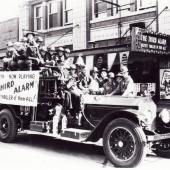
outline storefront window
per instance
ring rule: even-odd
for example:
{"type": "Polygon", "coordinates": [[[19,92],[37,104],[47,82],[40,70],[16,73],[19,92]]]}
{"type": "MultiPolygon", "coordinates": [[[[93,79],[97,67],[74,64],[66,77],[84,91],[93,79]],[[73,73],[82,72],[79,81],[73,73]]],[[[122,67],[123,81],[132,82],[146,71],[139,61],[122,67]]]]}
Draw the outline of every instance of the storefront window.
{"type": "Polygon", "coordinates": [[[160,62],[160,99],[170,99],[170,60],[168,58],[166,59],[167,58],[163,59],[160,62]]]}
{"type": "Polygon", "coordinates": [[[73,13],[72,2],[73,4],[72,0],[65,0],[64,3],[64,20],[65,24],[69,24],[73,22],[73,13]]]}
{"type": "Polygon", "coordinates": [[[34,24],[35,30],[41,30],[42,28],[42,7],[40,6],[35,6],[34,9],[34,15],[35,13],[34,18],[34,24]]]}
{"type": "Polygon", "coordinates": [[[134,81],[135,85],[135,87],[136,95],[144,97],[147,96],[151,96],[155,95],[156,89],[156,84],[158,81],[158,72],[159,70],[156,56],[152,56],[148,54],[140,53],[131,53],[129,59],[128,67],[129,69],[129,73],[134,81]]]}

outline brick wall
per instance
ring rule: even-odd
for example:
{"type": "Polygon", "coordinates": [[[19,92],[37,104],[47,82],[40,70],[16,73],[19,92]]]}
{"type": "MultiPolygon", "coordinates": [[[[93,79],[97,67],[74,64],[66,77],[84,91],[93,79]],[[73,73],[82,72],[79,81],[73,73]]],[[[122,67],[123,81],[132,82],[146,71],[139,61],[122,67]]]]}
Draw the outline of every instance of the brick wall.
{"type": "Polygon", "coordinates": [[[18,41],[19,35],[19,19],[17,18],[13,18],[15,19],[11,19],[0,23],[0,52],[3,51],[3,53],[5,48],[6,50],[6,45],[8,41],[10,41],[14,42],[18,41]]]}

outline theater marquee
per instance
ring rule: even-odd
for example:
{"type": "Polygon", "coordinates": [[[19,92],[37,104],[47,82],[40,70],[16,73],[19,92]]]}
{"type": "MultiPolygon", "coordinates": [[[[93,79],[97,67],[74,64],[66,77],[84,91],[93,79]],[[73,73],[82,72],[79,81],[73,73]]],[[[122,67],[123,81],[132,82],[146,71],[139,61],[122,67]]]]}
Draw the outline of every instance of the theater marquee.
{"type": "Polygon", "coordinates": [[[137,27],[133,28],[131,33],[132,39],[131,49],[132,51],[141,52],[149,53],[164,54],[170,54],[170,50],[169,46],[170,40],[170,36],[158,33],[151,32],[144,30],[146,29],[136,28],[137,27]]]}

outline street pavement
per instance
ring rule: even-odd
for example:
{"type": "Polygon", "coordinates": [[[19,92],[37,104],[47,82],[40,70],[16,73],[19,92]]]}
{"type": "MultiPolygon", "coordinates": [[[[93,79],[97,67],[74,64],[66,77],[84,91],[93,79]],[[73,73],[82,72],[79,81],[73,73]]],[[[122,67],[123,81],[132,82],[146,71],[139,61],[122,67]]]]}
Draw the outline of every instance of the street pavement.
{"type": "MultiPolygon", "coordinates": [[[[93,145],[89,145],[67,142],[43,136],[33,135],[19,135],[14,143],[8,144],[0,142],[0,170],[73,170],[101,170],[99,169],[105,170],[109,170],[115,168],[110,162],[103,166],[104,159],[104,155],[102,147],[97,146],[93,145]]],[[[144,159],[144,160],[136,169],[147,169],[151,170],[156,169],[167,169],[170,160],[168,159],[158,157],[151,153],[144,159]]]]}

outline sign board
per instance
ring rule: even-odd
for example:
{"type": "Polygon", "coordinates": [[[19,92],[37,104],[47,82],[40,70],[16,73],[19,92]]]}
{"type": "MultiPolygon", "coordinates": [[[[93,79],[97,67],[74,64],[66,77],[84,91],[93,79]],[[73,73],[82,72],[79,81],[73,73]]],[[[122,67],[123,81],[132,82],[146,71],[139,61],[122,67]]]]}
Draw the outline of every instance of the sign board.
{"type": "Polygon", "coordinates": [[[170,69],[160,69],[160,98],[163,99],[170,99],[170,69]]]}
{"type": "Polygon", "coordinates": [[[39,77],[39,72],[37,71],[10,71],[8,72],[0,72],[0,103],[3,104],[7,104],[25,106],[37,106],[38,98],[39,77]]]}
{"type": "Polygon", "coordinates": [[[144,29],[139,28],[135,27],[132,30],[131,34],[132,38],[132,46],[131,44],[132,51],[143,52],[149,53],[162,54],[170,54],[169,44],[170,40],[170,37],[167,35],[162,35],[158,33],[150,32],[149,32],[144,29]]]}
{"type": "Polygon", "coordinates": [[[120,57],[120,63],[125,66],[129,65],[128,64],[129,52],[130,51],[125,51],[127,52],[121,52],[119,53],[120,57]]]}

